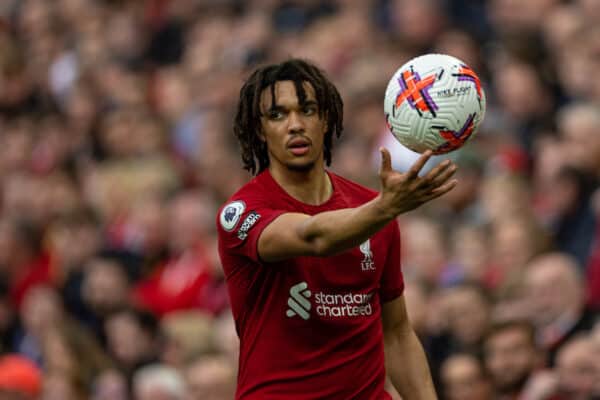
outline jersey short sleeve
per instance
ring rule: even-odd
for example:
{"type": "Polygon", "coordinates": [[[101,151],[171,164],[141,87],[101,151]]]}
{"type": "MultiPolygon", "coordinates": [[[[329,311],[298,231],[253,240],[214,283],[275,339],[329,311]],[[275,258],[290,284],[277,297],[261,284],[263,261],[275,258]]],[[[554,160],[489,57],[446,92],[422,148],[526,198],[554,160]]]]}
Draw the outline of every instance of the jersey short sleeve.
{"type": "Polygon", "coordinates": [[[217,218],[217,226],[221,248],[228,253],[234,255],[244,256],[256,262],[259,262],[258,247],[258,240],[264,228],[277,217],[285,212],[284,210],[278,210],[274,209],[262,201],[251,198],[240,198],[231,200],[220,209],[217,218]]]}
{"type": "Polygon", "coordinates": [[[397,221],[393,221],[385,228],[389,230],[389,239],[390,241],[384,269],[381,279],[380,292],[381,303],[390,301],[402,295],[404,288],[404,282],[401,267],[401,244],[399,227],[397,221]]]}

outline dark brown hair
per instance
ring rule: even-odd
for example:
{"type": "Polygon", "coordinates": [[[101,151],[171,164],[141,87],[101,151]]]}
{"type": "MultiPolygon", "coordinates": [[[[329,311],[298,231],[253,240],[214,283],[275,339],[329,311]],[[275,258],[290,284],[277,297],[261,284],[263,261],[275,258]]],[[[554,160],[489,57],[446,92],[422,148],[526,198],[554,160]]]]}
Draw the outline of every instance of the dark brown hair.
{"type": "Polygon", "coordinates": [[[281,63],[268,65],[255,70],[246,81],[240,91],[240,96],[234,124],[234,133],[242,148],[242,157],[244,168],[254,174],[259,173],[269,166],[269,161],[266,144],[258,137],[261,130],[261,121],[260,98],[264,90],[271,89],[272,106],[276,104],[275,97],[275,83],[279,81],[293,81],[300,106],[306,102],[306,92],[303,86],[305,82],[311,85],[315,92],[320,117],[325,119],[327,128],[324,139],[324,158],[327,165],[331,164],[331,152],[333,135],[340,136],[343,129],[343,102],[336,88],[318,67],[306,61],[298,59],[290,59],[281,63]]]}
{"type": "Polygon", "coordinates": [[[535,328],[531,322],[527,320],[519,319],[514,319],[512,320],[507,320],[495,322],[489,327],[483,339],[484,346],[493,338],[507,331],[516,330],[520,330],[526,335],[529,342],[533,347],[536,347],[536,337],[535,328]]]}

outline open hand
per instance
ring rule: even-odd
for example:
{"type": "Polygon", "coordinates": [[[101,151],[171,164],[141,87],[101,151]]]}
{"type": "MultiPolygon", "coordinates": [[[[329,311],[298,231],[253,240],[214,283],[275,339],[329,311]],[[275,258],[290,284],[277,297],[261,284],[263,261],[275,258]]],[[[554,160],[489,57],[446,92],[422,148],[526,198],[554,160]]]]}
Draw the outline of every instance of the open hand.
{"type": "Polygon", "coordinates": [[[418,176],[421,170],[432,155],[432,152],[428,150],[420,156],[405,174],[392,169],[391,156],[388,150],[380,147],[382,159],[379,175],[381,180],[381,198],[384,210],[394,216],[414,209],[431,200],[441,196],[455,187],[457,183],[456,179],[450,179],[456,171],[456,165],[449,160],[443,161],[423,176],[418,176]]]}

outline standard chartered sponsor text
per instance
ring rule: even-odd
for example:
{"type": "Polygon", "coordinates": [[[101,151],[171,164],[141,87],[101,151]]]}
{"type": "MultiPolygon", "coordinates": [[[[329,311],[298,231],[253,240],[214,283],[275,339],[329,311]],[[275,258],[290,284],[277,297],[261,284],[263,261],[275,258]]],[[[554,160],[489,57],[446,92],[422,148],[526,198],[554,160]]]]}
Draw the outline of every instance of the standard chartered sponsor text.
{"type": "Polygon", "coordinates": [[[325,317],[342,317],[347,316],[351,317],[371,315],[373,311],[370,301],[372,297],[372,293],[356,293],[334,294],[328,294],[321,292],[317,292],[314,297],[316,307],[315,309],[318,315],[325,317]]]}

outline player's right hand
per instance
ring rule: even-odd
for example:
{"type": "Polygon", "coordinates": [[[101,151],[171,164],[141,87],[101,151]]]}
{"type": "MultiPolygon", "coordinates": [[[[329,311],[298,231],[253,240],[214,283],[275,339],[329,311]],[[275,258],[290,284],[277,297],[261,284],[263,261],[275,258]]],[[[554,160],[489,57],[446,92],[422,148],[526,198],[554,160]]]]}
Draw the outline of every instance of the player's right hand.
{"type": "Polygon", "coordinates": [[[380,150],[382,158],[379,174],[381,182],[381,188],[380,199],[384,212],[390,213],[390,218],[414,209],[431,200],[441,196],[456,186],[457,180],[452,178],[457,168],[453,162],[446,160],[440,163],[423,176],[418,176],[422,169],[433,154],[429,149],[419,157],[406,173],[393,170],[389,151],[381,146],[380,150]]]}

